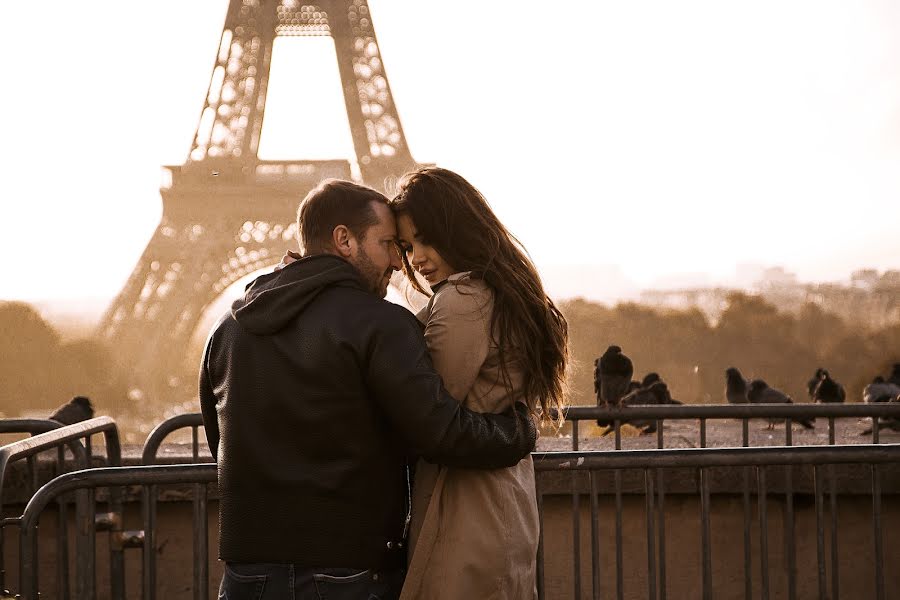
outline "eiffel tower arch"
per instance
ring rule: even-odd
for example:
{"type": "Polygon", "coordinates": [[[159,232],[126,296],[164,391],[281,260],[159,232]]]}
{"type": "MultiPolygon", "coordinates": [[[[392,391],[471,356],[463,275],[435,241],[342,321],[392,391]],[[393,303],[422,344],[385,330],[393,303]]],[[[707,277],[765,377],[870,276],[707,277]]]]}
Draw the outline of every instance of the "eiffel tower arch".
{"type": "MultiPolygon", "coordinates": [[[[284,250],[295,245],[297,203],[324,177],[353,179],[349,160],[260,160],[258,154],[274,40],[278,36],[330,36],[333,40],[358,170],[356,179],[377,189],[386,190],[398,176],[417,166],[408,148],[390,90],[366,0],[321,0],[315,5],[292,0],[231,0],[214,62],[210,83],[188,157],[182,166],[165,167],[161,193],[163,204],[162,220],[125,285],[100,322],[99,336],[110,344],[131,379],[132,388],[152,402],[194,386],[195,366],[186,371],[184,362],[188,344],[204,311],[234,282],[248,274],[277,263],[284,250]]],[[[301,119],[316,118],[309,115],[297,115],[301,119]]]]}

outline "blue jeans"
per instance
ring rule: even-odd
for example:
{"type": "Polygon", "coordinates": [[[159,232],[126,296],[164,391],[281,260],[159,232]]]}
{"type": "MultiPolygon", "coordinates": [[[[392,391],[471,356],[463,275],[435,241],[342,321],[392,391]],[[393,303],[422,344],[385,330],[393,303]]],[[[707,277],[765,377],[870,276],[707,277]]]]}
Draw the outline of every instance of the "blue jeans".
{"type": "Polygon", "coordinates": [[[403,573],[399,571],[378,572],[348,568],[311,568],[297,566],[290,564],[250,563],[226,563],[225,570],[218,594],[220,600],[396,600],[399,596],[403,581],[403,573]]]}

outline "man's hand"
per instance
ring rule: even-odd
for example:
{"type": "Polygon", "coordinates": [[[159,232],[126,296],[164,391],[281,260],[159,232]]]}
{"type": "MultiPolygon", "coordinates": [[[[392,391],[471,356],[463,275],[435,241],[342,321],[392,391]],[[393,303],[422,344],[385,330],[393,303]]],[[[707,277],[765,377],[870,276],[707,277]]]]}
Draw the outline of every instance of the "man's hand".
{"type": "Polygon", "coordinates": [[[274,270],[277,271],[290,264],[302,258],[300,254],[290,250],[287,250],[281,259],[281,262],[276,266],[274,270]]]}

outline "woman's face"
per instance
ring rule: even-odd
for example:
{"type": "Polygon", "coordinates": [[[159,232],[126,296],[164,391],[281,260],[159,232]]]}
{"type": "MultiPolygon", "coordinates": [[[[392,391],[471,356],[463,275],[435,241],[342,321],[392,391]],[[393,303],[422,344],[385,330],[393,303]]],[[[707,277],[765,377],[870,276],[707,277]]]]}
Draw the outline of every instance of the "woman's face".
{"type": "Polygon", "coordinates": [[[412,219],[408,214],[402,214],[397,218],[398,241],[401,248],[410,264],[426,281],[431,287],[443,281],[457,271],[444,260],[434,247],[423,243],[412,219]]]}

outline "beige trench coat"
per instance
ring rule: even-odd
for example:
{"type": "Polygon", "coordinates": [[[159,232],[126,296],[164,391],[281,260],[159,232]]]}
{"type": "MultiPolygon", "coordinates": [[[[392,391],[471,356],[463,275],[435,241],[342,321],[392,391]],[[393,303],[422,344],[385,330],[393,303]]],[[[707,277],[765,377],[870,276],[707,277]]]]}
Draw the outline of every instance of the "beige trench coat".
{"type": "MultiPolygon", "coordinates": [[[[535,576],[539,521],[535,492],[533,464],[530,455],[513,468],[494,470],[476,470],[442,467],[419,460],[413,492],[409,569],[400,600],[449,600],[530,599],[536,597],[535,576]]],[[[509,364],[511,390],[501,383],[498,352],[489,335],[494,296],[486,284],[461,273],[450,277],[417,316],[424,323],[426,341],[435,366],[450,394],[472,410],[493,413],[502,412],[521,396],[522,372],[509,364]]]]}

